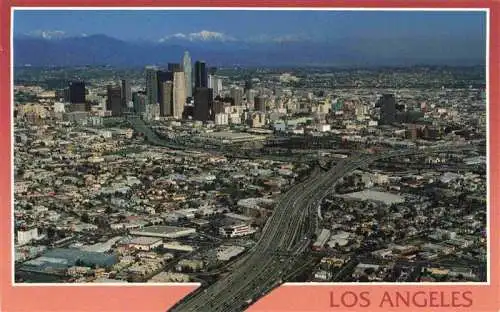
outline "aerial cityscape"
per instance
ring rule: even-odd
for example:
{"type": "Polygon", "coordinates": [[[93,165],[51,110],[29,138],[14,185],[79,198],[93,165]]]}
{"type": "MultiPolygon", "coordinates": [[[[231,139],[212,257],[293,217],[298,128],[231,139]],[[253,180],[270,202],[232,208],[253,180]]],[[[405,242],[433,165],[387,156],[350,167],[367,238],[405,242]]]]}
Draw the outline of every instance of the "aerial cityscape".
{"type": "MultiPolygon", "coordinates": [[[[281,34],[271,28],[266,36],[242,32],[234,35],[212,31],[173,30],[151,42],[154,30],[131,30],[129,34],[107,32],[87,34],[77,27],[106,27],[103,20],[116,24],[147,18],[147,10],[119,17],[111,11],[21,11],[14,14],[14,100],[13,104],[15,283],[143,283],[198,282],[202,286],[177,305],[171,311],[241,311],[284,282],[437,282],[487,282],[487,104],[484,12],[464,13],[390,12],[414,23],[410,27],[402,22],[391,40],[374,37],[371,45],[337,38],[321,41],[318,29],[345,18],[338,12],[287,12],[291,15],[301,14],[314,36],[281,34]],[[399,48],[392,44],[405,36],[415,36],[399,43],[433,41],[420,48],[399,48]],[[426,27],[441,20],[445,25],[439,34],[426,27]],[[82,14],[73,25],[65,13],[82,14]],[[144,31],[144,42],[133,36],[136,31],[144,31]],[[389,49],[393,55],[377,54],[389,49]]],[[[193,13],[181,11],[152,14],[149,27],[172,13],[172,23],[192,17],[214,21],[223,18],[220,12],[193,13]]],[[[381,31],[385,12],[344,12],[348,15],[365,14],[358,33],[381,31]]],[[[271,27],[272,13],[227,11],[228,20],[254,21],[254,14],[269,14],[262,28],[271,27]]],[[[276,25],[287,20],[286,12],[275,12],[276,25]]],[[[357,36],[356,29],[346,26],[346,36],[357,36]]]]}

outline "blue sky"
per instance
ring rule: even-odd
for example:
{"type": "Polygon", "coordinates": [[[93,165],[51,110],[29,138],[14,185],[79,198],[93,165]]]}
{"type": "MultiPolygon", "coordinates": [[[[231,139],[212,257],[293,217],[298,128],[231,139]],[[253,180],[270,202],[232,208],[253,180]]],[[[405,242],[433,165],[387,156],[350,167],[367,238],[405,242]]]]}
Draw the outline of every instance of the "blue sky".
{"type": "Polygon", "coordinates": [[[67,35],[102,34],[125,40],[136,40],[140,39],[156,41],[167,36],[179,33],[183,34],[198,33],[203,30],[220,33],[229,38],[270,40],[280,38],[310,39],[321,42],[341,38],[370,38],[374,39],[401,38],[443,38],[469,38],[485,40],[486,32],[486,14],[482,12],[440,12],[394,11],[390,12],[372,11],[212,11],[57,11],[23,11],[14,12],[14,34],[22,34],[61,31],[67,35]]]}

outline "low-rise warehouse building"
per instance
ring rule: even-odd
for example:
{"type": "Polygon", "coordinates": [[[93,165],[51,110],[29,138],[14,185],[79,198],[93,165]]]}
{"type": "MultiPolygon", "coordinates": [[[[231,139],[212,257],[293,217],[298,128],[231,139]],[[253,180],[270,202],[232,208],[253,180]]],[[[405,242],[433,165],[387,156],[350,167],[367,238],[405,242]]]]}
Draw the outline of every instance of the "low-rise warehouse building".
{"type": "Polygon", "coordinates": [[[234,257],[238,256],[239,255],[243,252],[244,252],[245,248],[240,246],[220,246],[217,250],[217,259],[221,261],[228,261],[234,257]]]}
{"type": "Polygon", "coordinates": [[[336,196],[346,199],[366,201],[371,201],[388,205],[402,203],[406,200],[401,196],[386,192],[381,192],[370,190],[362,190],[364,191],[350,193],[336,196]]]}
{"type": "Polygon", "coordinates": [[[169,226],[149,226],[151,227],[146,227],[140,230],[131,231],[130,233],[133,235],[144,236],[154,237],[167,238],[175,238],[187,236],[191,235],[196,233],[196,229],[192,228],[181,227],[169,226]]]}
{"type": "Polygon", "coordinates": [[[163,243],[161,238],[151,237],[140,236],[132,239],[129,244],[129,247],[132,248],[139,249],[137,250],[149,251],[158,247],[162,246],[162,242],[163,243]]]}

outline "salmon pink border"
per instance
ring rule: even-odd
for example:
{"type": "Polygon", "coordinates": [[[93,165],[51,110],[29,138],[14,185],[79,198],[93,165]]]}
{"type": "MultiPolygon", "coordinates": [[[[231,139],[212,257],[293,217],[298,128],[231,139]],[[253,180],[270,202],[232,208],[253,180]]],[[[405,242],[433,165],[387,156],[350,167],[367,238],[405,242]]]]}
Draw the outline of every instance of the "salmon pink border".
{"type": "MultiPolygon", "coordinates": [[[[11,268],[12,264],[11,167],[11,85],[10,42],[11,8],[19,7],[124,7],[121,0],[2,0],[0,18],[0,65],[0,159],[0,231],[0,312],[129,312],[164,312],[177,301],[195,289],[195,285],[168,286],[154,285],[101,286],[76,285],[68,286],[39,286],[13,285],[11,268]]],[[[390,284],[380,285],[360,284],[319,285],[287,284],[278,288],[252,306],[249,311],[401,311],[482,311],[500,311],[500,292],[499,251],[500,215],[497,206],[500,200],[500,194],[496,187],[490,187],[490,228],[489,235],[491,256],[490,263],[489,285],[442,285],[432,284],[418,285],[390,284]],[[402,293],[409,292],[428,302],[425,307],[380,305],[384,297],[393,295],[398,291],[402,293]],[[341,296],[346,296],[349,305],[354,302],[354,297],[358,298],[358,303],[349,308],[337,306],[341,296]]],[[[488,89],[490,134],[500,130],[500,58],[500,1],[494,0],[425,0],[395,1],[345,0],[339,1],[317,0],[300,2],[287,0],[254,0],[250,2],[222,0],[137,0],[127,2],[127,6],[162,7],[248,7],[345,8],[434,8],[489,9],[489,84],[488,89]]],[[[489,162],[489,185],[494,186],[500,183],[500,161],[492,156],[489,162]]],[[[490,138],[489,143],[490,156],[500,153],[499,141],[490,138]]]]}

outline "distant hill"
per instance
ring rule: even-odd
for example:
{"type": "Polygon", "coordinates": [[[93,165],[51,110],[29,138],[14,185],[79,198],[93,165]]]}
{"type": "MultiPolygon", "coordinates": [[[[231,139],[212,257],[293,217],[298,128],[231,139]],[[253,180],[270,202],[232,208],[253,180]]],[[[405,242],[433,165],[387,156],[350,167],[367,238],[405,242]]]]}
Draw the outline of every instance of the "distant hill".
{"type": "Polygon", "coordinates": [[[92,35],[92,36],[50,39],[25,36],[15,36],[14,41],[14,66],[23,66],[28,64],[32,66],[69,66],[86,65],[141,66],[149,64],[164,64],[168,62],[180,62],[185,50],[189,50],[194,60],[204,60],[211,65],[274,66],[290,65],[339,66],[399,66],[420,64],[435,65],[478,65],[485,64],[485,41],[459,38],[445,42],[435,39],[412,38],[401,40],[392,39],[382,40],[347,38],[325,43],[303,41],[275,42],[214,41],[206,40],[196,41],[174,38],[160,42],[128,42],[102,35],[92,35]]]}

